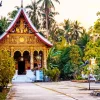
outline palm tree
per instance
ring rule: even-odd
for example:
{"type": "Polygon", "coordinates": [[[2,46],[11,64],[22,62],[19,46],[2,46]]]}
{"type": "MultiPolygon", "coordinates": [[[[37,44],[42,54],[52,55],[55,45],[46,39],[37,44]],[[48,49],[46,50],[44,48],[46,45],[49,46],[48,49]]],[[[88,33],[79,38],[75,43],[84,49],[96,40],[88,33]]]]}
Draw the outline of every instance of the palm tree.
{"type": "Polygon", "coordinates": [[[9,18],[12,20],[14,19],[17,13],[20,8],[21,7],[15,6],[15,10],[13,10],[13,11],[8,13],[9,18]]]}
{"type": "Polygon", "coordinates": [[[63,27],[65,31],[65,37],[68,43],[72,42],[71,41],[71,31],[72,25],[71,27],[71,22],[68,18],[68,20],[64,20],[63,27]]]}
{"type": "Polygon", "coordinates": [[[26,8],[27,9],[29,9],[27,12],[32,22],[38,30],[40,27],[39,19],[41,12],[40,14],[40,10],[38,6],[37,7],[37,2],[35,0],[33,1],[35,2],[31,1],[31,5],[27,5],[26,8]]]}
{"type": "Polygon", "coordinates": [[[87,43],[88,43],[90,39],[89,34],[86,33],[86,30],[83,30],[82,35],[82,37],[77,41],[77,45],[83,50],[85,49],[87,43]]]}
{"type": "Polygon", "coordinates": [[[82,33],[81,30],[82,32],[83,27],[80,27],[80,23],[77,21],[75,21],[72,26],[71,33],[73,41],[74,40],[78,40],[82,33]]]}
{"type": "MultiPolygon", "coordinates": [[[[55,23],[54,15],[55,16],[59,14],[58,12],[50,11],[48,17],[48,27],[49,29],[53,26],[51,25],[55,23]]],[[[46,22],[45,18],[46,20],[46,15],[44,9],[41,9],[41,13],[42,17],[43,21],[42,19],[43,24],[43,28],[46,28],[46,22]]]]}
{"type": "Polygon", "coordinates": [[[48,24],[49,17],[48,17],[53,7],[53,9],[55,9],[54,5],[52,1],[57,1],[55,2],[61,3],[57,0],[38,0],[37,4],[38,3],[39,5],[42,1],[41,9],[44,9],[46,20],[46,28],[48,32],[49,26],[48,28],[49,22],[48,24]]]}

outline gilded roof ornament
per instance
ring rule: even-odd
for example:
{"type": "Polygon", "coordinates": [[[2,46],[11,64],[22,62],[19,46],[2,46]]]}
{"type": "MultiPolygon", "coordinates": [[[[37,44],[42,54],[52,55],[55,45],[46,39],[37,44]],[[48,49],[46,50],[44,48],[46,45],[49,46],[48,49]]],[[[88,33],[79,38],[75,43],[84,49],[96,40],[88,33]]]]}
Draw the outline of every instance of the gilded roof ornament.
{"type": "Polygon", "coordinates": [[[21,0],[21,8],[23,8],[23,0],[21,0]]]}

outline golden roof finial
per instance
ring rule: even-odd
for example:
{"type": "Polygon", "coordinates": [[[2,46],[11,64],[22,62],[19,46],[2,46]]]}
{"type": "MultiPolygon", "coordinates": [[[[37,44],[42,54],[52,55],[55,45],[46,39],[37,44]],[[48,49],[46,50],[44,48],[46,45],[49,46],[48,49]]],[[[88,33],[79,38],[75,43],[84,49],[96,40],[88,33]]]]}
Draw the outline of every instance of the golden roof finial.
{"type": "Polygon", "coordinates": [[[23,0],[21,0],[21,8],[23,8],[23,0]]]}

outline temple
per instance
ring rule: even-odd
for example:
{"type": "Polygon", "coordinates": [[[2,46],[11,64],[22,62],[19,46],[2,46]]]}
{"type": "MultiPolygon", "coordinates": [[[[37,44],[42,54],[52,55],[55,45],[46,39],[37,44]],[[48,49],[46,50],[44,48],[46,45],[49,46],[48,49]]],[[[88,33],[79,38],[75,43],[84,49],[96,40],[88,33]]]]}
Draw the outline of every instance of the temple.
{"type": "Polygon", "coordinates": [[[33,24],[32,23],[28,17],[26,12],[25,12],[24,8],[20,8],[16,16],[8,28],[0,37],[0,50],[5,50],[9,51],[11,56],[14,57],[14,58],[16,62],[16,66],[15,64],[16,70],[18,70],[18,75],[25,74],[26,74],[27,71],[25,70],[35,69],[44,68],[42,67],[47,68],[47,61],[48,51],[53,45],[53,44],[40,34],[33,24]]]}

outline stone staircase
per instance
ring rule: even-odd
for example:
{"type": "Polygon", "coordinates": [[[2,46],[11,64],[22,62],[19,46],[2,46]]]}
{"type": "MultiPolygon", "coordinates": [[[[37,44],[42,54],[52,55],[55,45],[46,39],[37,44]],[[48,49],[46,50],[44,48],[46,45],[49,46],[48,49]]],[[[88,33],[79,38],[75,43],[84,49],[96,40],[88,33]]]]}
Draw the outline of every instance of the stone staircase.
{"type": "Polygon", "coordinates": [[[16,72],[12,80],[13,83],[18,82],[34,82],[35,80],[35,76],[31,70],[27,70],[26,72],[28,73],[25,75],[18,75],[17,73],[17,69],[16,72]]]}

